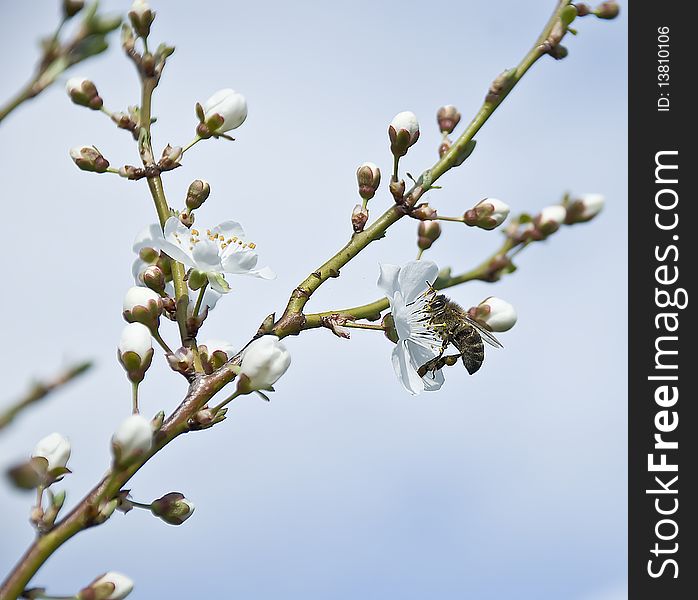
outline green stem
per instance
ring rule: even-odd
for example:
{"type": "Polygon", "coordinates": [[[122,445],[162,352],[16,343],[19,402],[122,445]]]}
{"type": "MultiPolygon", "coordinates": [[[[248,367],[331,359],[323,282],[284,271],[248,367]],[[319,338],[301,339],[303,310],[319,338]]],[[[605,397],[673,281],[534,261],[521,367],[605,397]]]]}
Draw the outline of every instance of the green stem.
{"type": "Polygon", "coordinates": [[[153,337],[156,341],[167,354],[171,354],[173,353],[171,349],[161,336],[158,330],[153,331],[151,330],[153,337]]]}
{"type": "Polygon", "coordinates": [[[472,139],[530,68],[546,51],[541,45],[549,36],[555,24],[559,21],[562,10],[569,4],[570,0],[558,0],[556,9],[533,46],[511,73],[510,84],[495,99],[486,100],[464,131],[451,147],[447,153],[434,164],[432,168],[423,173],[420,185],[415,184],[406,195],[407,206],[392,206],[369,227],[362,232],[356,234],[332,257],[300,283],[292,293],[282,316],[274,325],[272,332],[279,337],[296,334],[306,328],[307,316],[303,314],[304,307],[314,292],[329,278],[339,276],[340,269],[355,257],[372,242],[383,237],[389,227],[406,215],[423,194],[445,173],[456,165],[472,139]]]}
{"type": "MultiPolygon", "coordinates": [[[[526,247],[525,243],[520,245],[507,238],[503,245],[494,253],[474,268],[461,274],[443,279],[437,279],[434,287],[439,290],[446,289],[469,281],[478,280],[489,281],[491,262],[497,258],[508,254],[510,250],[520,246],[515,253],[526,247]]],[[[381,318],[381,313],[391,305],[386,297],[370,303],[350,308],[329,311],[306,315],[303,329],[311,329],[323,326],[322,319],[333,315],[339,315],[359,319],[377,320],[381,318]]]]}
{"type": "Polygon", "coordinates": [[[435,220],[438,220],[452,222],[458,222],[463,223],[465,219],[461,216],[462,217],[456,217],[440,216],[440,215],[435,218],[435,220]]]}
{"type": "Polygon", "coordinates": [[[345,327],[350,328],[370,330],[385,331],[385,328],[381,325],[377,325],[366,323],[359,323],[351,321],[348,321],[341,326],[345,327]]]}
{"type": "Polygon", "coordinates": [[[398,155],[394,155],[393,166],[393,171],[392,180],[396,182],[399,181],[398,175],[399,173],[399,162],[400,158],[398,155]]]}
{"type": "MultiPolygon", "coordinates": [[[[197,350],[196,341],[189,333],[187,326],[187,311],[189,303],[188,290],[185,280],[185,270],[183,264],[171,259],[171,270],[175,291],[175,297],[177,317],[182,345],[191,349],[194,353],[194,365],[197,372],[203,372],[200,357],[197,350]]],[[[143,77],[140,113],[141,141],[141,151],[143,164],[147,166],[154,163],[151,136],[152,97],[154,90],[157,85],[157,80],[153,78],[143,77]]],[[[159,175],[146,178],[151,195],[153,199],[160,224],[162,228],[172,214],[165,195],[162,179],[159,175]]]]}
{"type": "Polygon", "coordinates": [[[188,150],[194,146],[196,144],[203,139],[197,135],[193,140],[182,149],[182,154],[183,154],[188,150]]]}
{"type": "Polygon", "coordinates": [[[132,414],[139,414],[138,395],[139,383],[132,382],[132,414]]]}
{"type": "Polygon", "coordinates": [[[199,314],[203,301],[206,289],[208,285],[207,281],[200,289],[199,293],[193,312],[193,317],[196,318],[199,314]]]}
{"type": "Polygon", "coordinates": [[[420,248],[418,251],[416,258],[416,260],[421,260],[421,258],[424,252],[424,249],[420,248]]]}
{"type": "Polygon", "coordinates": [[[236,390],[236,391],[224,400],[218,404],[211,408],[211,412],[215,415],[221,409],[234,400],[242,394],[241,392],[236,390]]]}
{"type": "Polygon", "coordinates": [[[132,506],[150,511],[151,509],[151,504],[148,504],[139,502],[129,499],[128,501],[132,506]]]}
{"type": "Polygon", "coordinates": [[[34,78],[4,105],[0,109],[0,123],[11,113],[26,101],[37,95],[36,87],[37,78],[34,78]]]}

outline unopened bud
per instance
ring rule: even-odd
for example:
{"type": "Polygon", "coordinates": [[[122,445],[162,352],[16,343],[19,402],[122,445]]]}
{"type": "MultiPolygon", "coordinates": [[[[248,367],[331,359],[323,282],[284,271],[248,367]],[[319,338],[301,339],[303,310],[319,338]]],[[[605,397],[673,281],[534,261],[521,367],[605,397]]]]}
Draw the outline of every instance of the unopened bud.
{"type": "Polygon", "coordinates": [[[181,347],[173,353],[166,354],[166,358],[170,367],[175,371],[187,375],[194,373],[194,352],[189,348],[181,347]]]}
{"type": "Polygon", "coordinates": [[[488,230],[494,229],[502,223],[507,217],[510,211],[509,205],[495,198],[486,198],[464,213],[464,220],[465,224],[488,230]]]}
{"type": "Polygon", "coordinates": [[[423,221],[437,219],[437,210],[431,207],[427,204],[422,204],[413,210],[410,214],[412,217],[423,221]]]}
{"type": "Polygon", "coordinates": [[[90,172],[103,173],[109,168],[109,162],[94,146],[84,146],[82,147],[75,147],[70,150],[70,156],[77,166],[82,170],[90,172]]]}
{"type": "Polygon", "coordinates": [[[152,361],[153,354],[151,332],[148,327],[138,322],[134,322],[127,325],[124,329],[119,343],[117,357],[124,368],[130,381],[134,383],[140,383],[143,379],[152,361]]]}
{"type": "Polygon", "coordinates": [[[160,316],[163,310],[162,300],[160,295],[153,290],[146,287],[136,286],[132,286],[127,292],[124,298],[123,305],[123,316],[126,321],[130,323],[141,323],[149,328],[150,332],[158,329],[160,316]]]}
{"type": "Polygon", "coordinates": [[[365,162],[358,168],[356,173],[359,189],[359,195],[366,200],[370,200],[374,195],[380,184],[381,176],[380,169],[373,163],[369,162],[365,162]]]}
{"type": "Polygon", "coordinates": [[[418,226],[418,237],[417,244],[420,249],[423,250],[429,249],[433,244],[441,235],[441,225],[436,221],[431,220],[429,221],[421,221],[418,226]]]}
{"type": "Polygon", "coordinates": [[[68,80],[66,86],[66,90],[73,103],[78,105],[87,107],[94,110],[99,110],[103,105],[103,100],[99,95],[95,84],[86,78],[74,77],[68,80]]]}
{"type": "Polygon", "coordinates": [[[396,181],[392,180],[389,185],[390,191],[396,203],[401,203],[404,199],[404,195],[406,187],[404,180],[396,181]]]}
{"type": "Polygon", "coordinates": [[[572,224],[590,221],[603,209],[605,202],[604,196],[600,194],[584,194],[579,197],[571,201],[566,207],[566,213],[565,224],[572,224]]]}
{"type": "Polygon", "coordinates": [[[203,368],[206,373],[210,374],[222,366],[236,354],[236,350],[234,346],[227,341],[211,339],[199,344],[199,351],[201,358],[203,368]]]}
{"type": "Polygon", "coordinates": [[[160,518],[165,522],[172,525],[180,525],[190,517],[194,511],[195,505],[182,494],[178,492],[171,492],[152,502],[151,505],[151,513],[160,518]]]}
{"type": "Polygon", "coordinates": [[[509,330],[516,324],[517,316],[515,309],[511,304],[497,297],[488,297],[477,306],[469,309],[468,313],[469,317],[475,320],[482,325],[488,330],[494,332],[504,332],[509,330]]]}
{"type": "Polygon", "coordinates": [[[443,140],[441,144],[439,145],[438,152],[440,158],[443,158],[450,149],[451,147],[451,143],[447,140],[443,140]]]}
{"type": "Polygon", "coordinates": [[[144,269],[140,275],[140,279],[142,280],[146,287],[150,289],[159,295],[165,294],[165,286],[166,282],[164,273],[160,267],[156,265],[150,265],[144,269]]]}
{"type": "Polygon", "coordinates": [[[186,201],[186,205],[189,210],[194,210],[200,208],[208,197],[210,193],[210,185],[204,180],[195,180],[190,185],[187,191],[186,201]]]}
{"type": "Polygon", "coordinates": [[[416,115],[409,111],[405,111],[396,115],[391,122],[388,129],[389,136],[391,143],[391,151],[395,157],[399,157],[404,156],[410,147],[416,143],[420,134],[418,121],[416,115]]]}
{"type": "Polygon", "coordinates": [[[118,171],[119,176],[131,180],[136,180],[142,178],[144,175],[144,169],[131,165],[125,165],[120,167],[118,171]]]}
{"type": "Polygon", "coordinates": [[[566,208],[560,205],[555,205],[544,208],[534,220],[535,228],[544,236],[550,235],[558,230],[561,224],[563,224],[566,218],[566,208]]]}
{"type": "Polygon", "coordinates": [[[129,19],[135,31],[140,37],[145,38],[149,35],[151,25],[155,18],[155,14],[151,9],[148,3],[144,0],[134,0],[130,10],[128,13],[129,19]]]}
{"type": "Polygon", "coordinates": [[[158,164],[162,170],[171,170],[180,166],[180,160],[183,154],[183,148],[178,146],[174,147],[168,144],[164,149],[158,164]]]}
{"type": "Polygon", "coordinates": [[[151,450],[152,444],[153,432],[151,422],[140,414],[133,414],[125,419],[120,425],[112,437],[112,450],[116,464],[122,465],[140,457],[151,450]]]}
{"type": "Polygon", "coordinates": [[[353,229],[355,233],[362,232],[369,217],[368,210],[361,205],[362,204],[357,204],[354,208],[352,212],[351,220],[353,229]]]}
{"type": "Polygon", "coordinates": [[[63,11],[64,15],[67,19],[71,18],[77,14],[83,8],[85,3],[84,0],[63,0],[63,11]]]}
{"type": "Polygon", "coordinates": [[[125,575],[115,572],[108,572],[92,581],[89,585],[81,590],[76,597],[79,600],[122,600],[128,596],[133,589],[133,581],[125,575]]]}
{"type": "Polygon", "coordinates": [[[615,18],[619,15],[620,7],[618,3],[614,1],[607,1],[601,3],[593,12],[598,18],[611,20],[615,18]]]}
{"type": "Polygon", "coordinates": [[[197,103],[197,112],[200,122],[196,133],[202,138],[208,138],[238,128],[246,119],[248,112],[246,100],[243,95],[231,89],[222,89],[212,95],[203,106],[197,103]]]}
{"type": "Polygon", "coordinates": [[[451,105],[447,105],[440,107],[437,113],[437,121],[441,132],[447,134],[451,134],[458,124],[461,118],[461,114],[455,106],[451,105]]]}
{"type": "Polygon", "coordinates": [[[515,70],[513,69],[507,69],[500,74],[491,84],[485,99],[487,103],[496,103],[510,90],[514,82],[515,70]]]}
{"type": "Polygon", "coordinates": [[[568,56],[569,52],[567,48],[560,44],[558,44],[548,51],[548,54],[555,59],[559,60],[563,59],[568,56]]]}
{"type": "Polygon", "coordinates": [[[577,16],[582,17],[586,16],[592,12],[591,8],[588,4],[584,3],[575,3],[574,6],[575,6],[577,10],[577,16]]]}

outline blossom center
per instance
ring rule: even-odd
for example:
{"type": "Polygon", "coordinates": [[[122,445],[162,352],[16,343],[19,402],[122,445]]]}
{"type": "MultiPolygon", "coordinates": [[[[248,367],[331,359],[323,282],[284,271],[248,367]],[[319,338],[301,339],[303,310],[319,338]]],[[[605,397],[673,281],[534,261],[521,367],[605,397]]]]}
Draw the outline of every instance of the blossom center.
{"type": "Polygon", "coordinates": [[[196,245],[205,239],[215,243],[218,247],[219,255],[228,248],[228,251],[236,251],[248,249],[252,250],[256,248],[256,244],[252,242],[248,242],[242,238],[237,236],[231,236],[227,238],[221,233],[207,229],[203,237],[198,229],[191,229],[189,232],[189,239],[185,240],[176,232],[173,234],[178,244],[181,245],[188,242],[189,250],[192,251],[196,245]]]}

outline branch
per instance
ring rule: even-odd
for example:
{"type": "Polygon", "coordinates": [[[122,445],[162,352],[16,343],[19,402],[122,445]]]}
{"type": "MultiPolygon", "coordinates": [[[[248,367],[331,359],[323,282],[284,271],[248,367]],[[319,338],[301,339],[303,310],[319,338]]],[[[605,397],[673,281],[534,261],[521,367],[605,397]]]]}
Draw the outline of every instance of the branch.
{"type": "Polygon", "coordinates": [[[0,124],[11,113],[25,102],[37,96],[56,81],[58,77],[70,67],[105,51],[108,47],[106,36],[121,24],[121,17],[104,16],[97,13],[98,6],[97,1],[83,11],[84,15],[81,23],[72,38],[65,42],[60,42],[60,35],[64,26],[77,12],[70,14],[64,13],[54,33],[42,41],[43,52],[37,64],[32,79],[0,108],[0,124]]]}
{"type": "Polygon", "coordinates": [[[405,204],[393,206],[380,216],[376,222],[363,232],[355,234],[348,243],[320,267],[314,271],[294,289],[282,316],[273,326],[272,333],[280,337],[297,334],[305,328],[307,316],[303,314],[304,307],[315,291],[330,278],[339,277],[340,269],[356,256],[372,242],[382,238],[389,227],[408,214],[422,195],[445,173],[460,163],[459,159],[467,152],[469,144],[476,134],[534,63],[549,51],[551,35],[560,28],[562,12],[570,5],[570,0],[558,0],[557,6],[534,45],[515,68],[504,72],[493,83],[480,109],[464,131],[446,154],[429,169],[424,171],[413,187],[407,192],[405,204]]]}
{"type": "Polygon", "coordinates": [[[30,406],[43,399],[50,394],[84,373],[92,367],[92,362],[86,361],[69,367],[49,380],[34,383],[24,396],[13,405],[0,414],[0,430],[7,427],[21,411],[30,406]]]}

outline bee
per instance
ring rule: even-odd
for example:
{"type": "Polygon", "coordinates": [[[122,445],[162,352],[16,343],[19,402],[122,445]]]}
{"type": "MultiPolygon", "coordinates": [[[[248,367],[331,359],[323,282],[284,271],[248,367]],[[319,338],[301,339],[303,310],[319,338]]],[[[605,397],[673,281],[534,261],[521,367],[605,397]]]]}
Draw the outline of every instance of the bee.
{"type": "Polygon", "coordinates": [[[483,340],[494,347],[503,348],[502,344],[488,331],[480,324],[469,316],[463,308],[443,294],[437,294],[435,288],[430,284],[426,294],[431,295],[429,301],[429,324],[440,336],[442,340],[442,347],[439,355],[430,360],[419,368],[417,372],[421,378],[429,372],[435,372],[446,366],[453,366],[460,357],[469,374],[473,374],[479,370],[484,360],[484,347],[483,340]],[[460,353],[452,355],[444,355],[449,345],[453,345],[460,353]]]}

